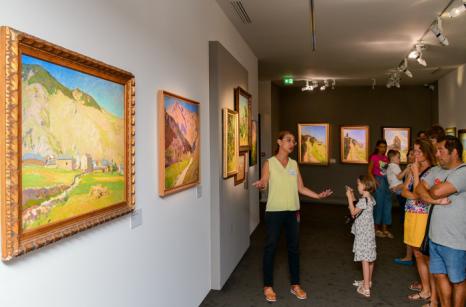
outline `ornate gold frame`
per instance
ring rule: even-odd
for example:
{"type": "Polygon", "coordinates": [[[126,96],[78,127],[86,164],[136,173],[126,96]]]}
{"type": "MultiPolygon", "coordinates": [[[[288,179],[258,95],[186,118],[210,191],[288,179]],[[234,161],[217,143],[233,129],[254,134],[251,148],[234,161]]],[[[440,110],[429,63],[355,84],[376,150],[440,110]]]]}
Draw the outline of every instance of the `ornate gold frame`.
{"type": "Polygon", "coordinates": [[[0,187],[2,254],[2,261],[8,261],[15,257],[86,229],[131,212],[134,208],[135,202],[135,83],[134,76],[130,73],[24,33],[2,25],[0,29],[0,179],[0,187]],[[125,86],[125,186],[126,201],[112,206],[48,225],[23,233],[21,226],[21,147],[21,53],[39,57],[50,62],[59,63],[64,66],[121,84],[125,86]]]}
{"type": "Polygon", "coordinates": [[[340,126],[340,151],[341,163],[350,164],[368,164],[369,162],[369,126],[367,125],[359,125],[361,126],[353,125],[347,125],[343,126],[340,126]],[[361,130],[365,131],[365,135],[366,149],[365,147],[366,160],[362,161],[352,160],[348,160],[344,158],[344,139],[343,130],[346,129],[361,130]]]}
{"type": "MultiPolygon", "coordinates": [[[[240,121],[242,111],[240,110],[239,99],[240,101],[240,96],[247,98],[248,102],[248,112],[247,116],[248,128],[248,144],[244,145],[241,144],[240,135],[238,135],[239,141],[239,150],[242,151],[246,151],[250,150],[251,144],[251,130],[252,106],[251,108],[252,102],[252,95],[247,92],[247,91],[240,87],[236,87],[234,91],[234,107],[236,112],[237,110],[239,119],[237,120],[240,121]]],[[[238,121],[238,125],[241,125],[240,124],[238,121]]]]}
{"type": "Polygon", "coordinates": [[[227,140],[228,136],[228,116],[233,116],[235,119],[234,127],[236,136],[235,139],[234,149],[237,163],[239,163],[239,121],[238,112],[231,110],[225,107],[223,110],[223,178],[228,178],[238,173],[238,164],[235,170],[228,171],[227,162],[228,144],[227,140]]]}

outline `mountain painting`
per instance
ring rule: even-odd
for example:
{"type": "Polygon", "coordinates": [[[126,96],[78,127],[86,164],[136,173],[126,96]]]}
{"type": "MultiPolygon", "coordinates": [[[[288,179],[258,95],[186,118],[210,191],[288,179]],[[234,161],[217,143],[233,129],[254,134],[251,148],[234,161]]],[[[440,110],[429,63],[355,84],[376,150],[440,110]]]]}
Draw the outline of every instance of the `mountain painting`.
{"type": "Polygon", "coordinates": [[[26,232],[47,225],[52,224],[124,202],[125,198],[125,85],[113,82],[63,66],[49,62],[22,53],[21,58],[21,157],[21,214],[22,230],[26,232]]]}
{"type": "Polygon", "coordinates": [[[329,161],[329,124],[298,124],[298,141],[299,159],[299,163],[305,164],[324,165],[328,165],[329,161]]]}
{"type": "Polygon", "coordinates": [[[161,143],[159,144],[161,156],[160,195],[163,196],[195,185],[200,182],[200,122],[199,103],[164,91],[160,100],[160,104],[162,108],[159,112],[159,119],[159,123],[164,125],[159,130],[162,134],[159,139],[161,143]]]}
{"type": "Polygon", "coordinates": [[[341,127],[341,159],[343,163],[356,163],[361,164],[368,163],[368,152],[369,126],[348,126],[346,127],[341,127]]]}

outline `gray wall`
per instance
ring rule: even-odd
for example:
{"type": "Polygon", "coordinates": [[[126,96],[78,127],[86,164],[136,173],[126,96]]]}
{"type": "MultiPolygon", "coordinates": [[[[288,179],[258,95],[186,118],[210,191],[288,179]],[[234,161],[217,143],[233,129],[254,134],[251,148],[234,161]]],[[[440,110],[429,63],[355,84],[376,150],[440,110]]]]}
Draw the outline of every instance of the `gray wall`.
{"type": "Polygon", "coordinates": [[[212,204],[211,219],[211,233],[212,277],[212,289],[221,289],[249,246],[249,197],[246,182],[235,186],[233,177],[223,180],[222,155],[222,108],[228,108],[234,110],[234,88],[240,85],[243,89],[248,90],[248,72],[218,41],[209,42],[209,72],[210,102],[209,111],[211,135],[210,143],[211,161],[211,200],[212,204]]]}
{"type": "MultiPolygon", "coordinates": [[[[438,120],[433,109],[436,102],[435,93],[423,86],[404,86],[399,89],[388,89],[384,87],[376,87],[375,91],[368,87],[342,87],[331,90],[311,92],[302,92],[300,88],[279,88],[279,106],[278,110],[280,130],[289,130],[297,134],[297,123],[330,123],[330,157],[335,159],[337,163],[326,166],[319,166],[301,165],[300,169],[306,186],[317,191],[327,187],[334,189],[334,196],[327,201],[339,203],[345,203],[344,188],[345,183],[353,185],[358,175],[367,173],[367,165],[340,164],[340,130],[340,125],[354,124],[370,126],[370,153],[372,151],[376,141],[382,137],[382,126],[411,127],[411,140],[413,141],[417,132],[426,129],[438,120]]],[[[297,147],[292,157],[297,160],[297,147]]]]}

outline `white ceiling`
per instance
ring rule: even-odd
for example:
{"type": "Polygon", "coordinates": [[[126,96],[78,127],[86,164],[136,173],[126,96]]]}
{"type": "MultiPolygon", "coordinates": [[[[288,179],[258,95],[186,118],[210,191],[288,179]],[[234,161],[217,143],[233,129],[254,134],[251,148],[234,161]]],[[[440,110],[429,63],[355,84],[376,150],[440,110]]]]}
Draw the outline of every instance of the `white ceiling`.
{"type": "MultiPolygon", "coordinates": [[[[461,0],[315,0],[316,51],[312,51],[310,7],[310,0],[241,0],[252,22],[244,25],[234,10],[230,0],[217,0],[222,9],[250,46],[259,60],[259,79],[264,80],[281,80],[284,75],[292,75],[296,79],[336,79],[337,85],[372,85],[372,78],[376,78],[378,86],[386,84],[388,71],[398,65],[422,36],[437,16],[452,1],[452,6],[459,5],[461,0]]],[[[428,67],[424,67],[410,59],[408,68],[414,75],[413,80],[403,75],[401,84],[422,84],[435,81],[458,65],[466,63],[466,13],[456,18],[442,18],[444,31],[450,43],[450,46],[441,46],[430,31],[422,39],[427,45],[424,55],[428,67]]]]}

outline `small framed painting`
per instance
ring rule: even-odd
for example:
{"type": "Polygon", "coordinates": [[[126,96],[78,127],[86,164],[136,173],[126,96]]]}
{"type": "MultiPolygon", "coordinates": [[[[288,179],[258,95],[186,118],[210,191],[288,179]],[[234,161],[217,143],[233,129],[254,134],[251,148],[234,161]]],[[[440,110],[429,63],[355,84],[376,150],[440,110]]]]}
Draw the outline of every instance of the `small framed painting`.
{"type": "Polygon", "coordinates": [[[407,154],[409,150],[410,146],[410,134],[411,128],[402,128],[386,127],[382,127],[382,133],[383,139],[385,139],[387,143],[387,154],[389,150],[396,150],[400,152],[400,163],[407,163],[407,154]]]}
{"type": "Polygon", "coordinates": [[[450,128],[445,128],[445,135],[448,135],[456,137],[456,127],[448,127],[450,128]]]}
{"type": "Polygon", "coordinates": [[[369,126],[365,125],[366,126],[340,126],[340,144],[341,162],[351,164],[367,164],[369,156],[369,126]]]}
{"type": "Polygon", "coordinates": [[[251,144],[251,108],[252,96],[246,91],[240,87],[236,87],[234,94],[234,101],[235,109],[238,113],[239,119],[239,147],[241,151],[245,151],[250,150],[251,144]]]}
{"type": "Polygon", "coordinates": [[[298,124],[298,149],[299,163],[303,164],[318,165],[329,165],[329,123],[321,123],[319,124],[298,124]]]}
{"type": "Polygon", "coordinates": [[[240,152],[239,154],[238,167],[238,173],[235,175],[234,180],[234,185],[237,185],[245,181],[245,180],[247,176],[247,171],[248,167],[247,163],[248,152],[244,151],[246,152],[240,152]]]}
{"type": "Polygon", "coordinates": [[[164,91],[160,91],[158,100],[159,164],[159,195],[164,196],[198,185],[200,181],[200,122],[199,103],[195,101],[164,91]]]}
{"type": "Polygon", "coordinates": [[[458,130],[458,138],[463,146],[463,150],[462,157],[463,162],[465,162],[466,160],[466,129],[462,129],[458,130]]]}
{"type": "Polygon", "coordinates": [[[251,144],[250,157],[249,162],[250,160],[250,166],[253,166],[257,164],[257,151],[258,147],[257,136],[257,122],[254,120],[252,120],[251,123],[251,144]]]}
{"type": "Polygon", "coordinates": [[[225,108],[223,111],[223,177],[226,178],[233,176],[238,173],[239,153],[238,121],[238,112],[225,108]]]}

